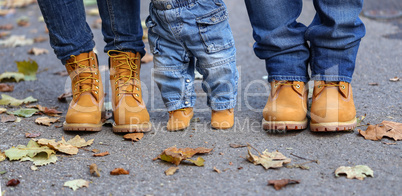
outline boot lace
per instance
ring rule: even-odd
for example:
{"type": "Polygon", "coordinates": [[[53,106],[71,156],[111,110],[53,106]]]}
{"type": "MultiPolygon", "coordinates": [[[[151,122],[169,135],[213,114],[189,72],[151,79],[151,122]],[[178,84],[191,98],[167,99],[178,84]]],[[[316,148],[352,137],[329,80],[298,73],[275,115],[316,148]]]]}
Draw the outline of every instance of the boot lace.
{"type": "MultiPolygon", "coordinates": [[[[77,73],[72,80],[76,77],[79,77],[78,81],[74,84],[73,91],[73,97],[77,97],[81,95],[82,93],[91,91],[95,91],[96,95],[98,92],[98,90],[92,88],[92,81],[94,80],[98,81],[98,79],[93,75],[97,75],[97,71],[95,65],[90,66],[92,65],[86,66],[88,65],[84,65],[81,63],[87,61],[95,59],[92,57],[81,59],[77,61],[77,59],[75,55],[71,55],[70,57],[74,59],[74,61],[69,63],[66,63],[67,66],[71,66],[76,73],[77,73]],[[77,88],[78,86],[79,90],[77,88]],[[90,68],[92,67],[93,69],[90,68]]],[[[97,85],[96,88],[100,88],[97,85]]]]}
{"type": "Polygon", "coordinates": [[[298,84],[293,84],[292,81],[284,80],[280,80],[282,81],[275,81],[274,87],[275,85],[275,87],[287,85],[291,86],[295,86],[296,88],[300,88],[300,85],[298,84]]]}
{"type": "Polygon", "coordinates": [[[338,82],[326,82],[325,84],[321,84],[317,86],[317,88],[321,88],[329,86],[339,87],[343,89],[345,89],[345,85],[338,84],[340,83],[338,82]]]}
{"type": "Polygon", "coordinates": [[[182,109],[178,109],[173,111],[168,111],[169,114],[171,114],[177,111],[186,111],[186,108],[180,108],[182,109]]]}
{"type": "MultiPolygon", "coordinates": [[[[134,92],[134,87],[138,92],[139,88],[140,81],[138,78],[139,75],[138,70],[138,66],[139,65],[135,64],[135,60],[139,60],[141,58],[139,57],[130,57],[127,53],[119,51],[114,50],[110,50],[107,54],[112,58],[120,63],[120,64],[114,67],[119,70],[114,76],[115,78],[116,90],[121,89],[122,92],[117,94],[117,96],[120,96],[120,94],[133,94],[134,92]],[[123,83],[117,82],[121,80],[125,81],[123,83]],[[123,88],[126,87],[130,87],[128,86],[132,86],[132,88],[123,88]],[[131,74],[127,74],[128,71],[131,74]],[[117,53],[115,54],[110,54],[112,53],[117,53]],[[118,76],[117,78],[115,77],[118,76]]],[[[136,94],[134,94],[138,97],[140,95],[136,94]]]]}

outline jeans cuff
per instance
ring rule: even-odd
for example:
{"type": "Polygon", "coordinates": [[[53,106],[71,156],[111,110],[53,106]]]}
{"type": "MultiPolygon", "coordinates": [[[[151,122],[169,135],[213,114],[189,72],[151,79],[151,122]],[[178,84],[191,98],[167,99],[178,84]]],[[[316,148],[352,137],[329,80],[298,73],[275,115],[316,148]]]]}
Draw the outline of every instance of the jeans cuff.
{"type": "Polygon", "coordinates": [[[236,99],[234,99],[227,102],[225,102],[213,103],[209,104],[212,110],[217,111],[229,109],[234,108],[236,105],[236,99]]]}
{"type": "Polygon", "coordinates": [[[268,82],[272,82],[273,80],[277,80],[279,81],[284,80],[293,81],[297,81],[308,82],[309,81],[309,77],[307,76],[285,76],[276,75],[272,76],[269,76],[268,78],[268,82]]]}
{"type": "Polygon", "coordinates": [[[184,108],[193,107],[194,107],[195,101],[196,100],[188,100],[188,104],[187,105],[185,100],[178,100],[176,101],[165,103],[167,110],[168,111],[173,111],[184,108]]]}
{"type": "Polygon", "coordinates": [[[352,79],[351,77],[345,76],[328,75],[312,75],[312,80],[321,81],[341,81],[351,83],[352,79]]]}

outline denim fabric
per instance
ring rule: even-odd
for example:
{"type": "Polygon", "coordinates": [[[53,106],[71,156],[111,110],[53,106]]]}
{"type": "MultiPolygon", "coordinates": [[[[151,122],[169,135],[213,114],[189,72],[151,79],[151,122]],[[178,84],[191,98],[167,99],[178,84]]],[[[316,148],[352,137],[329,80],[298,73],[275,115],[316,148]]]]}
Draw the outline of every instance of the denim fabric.
{"type": "Polygon", "coordinates": [[[161,92],[162,98],[166,106],[168,111],[171,111],[187,107],[194,107],[196,96],[194,89],[194,69],[196,68],[203,76],[202,88],[207,93],[208,105],[214,110],[221,110],[234,108],[236,104],[238,76],[236,65],[235,49],[233,36],[228,21],[228,13],[225,4],[220,0],[168,0],[162,1],[152,0],[150,7],[150,16],[146,19],[150,49],[154,56],[154,78],[161,92]],[[197,63],[191,63],[195,58],[197,63]]]}
{"type": "MultiPolygon", "coordinates": [[[[65,64],[65,61],[69,59],[71,55],[77,55],[84,52],[92,51],[95,46],[92,32],[86,21],[86,15],[84,5],[82,0],[37,0],[47,26],[49,30],[50,44],[58,58],[65,64]]],[[[98,0],[98,6],[102,20],[102,31],[106,45],[104,49],[106,52],[110,50],[137,51],[143,55],[145,54],[144,45],[142,41],[142,30],[140,18],[140,0],[98,0]]]]}
{"type": "Polygon", "coordinates": [[[313,0],[314,6],[317,12],[314,19],[310,25],[306,26],[296,21],[300,14],[302,9],[302,0],[245,0],[248,12],[253,29],[253,36],[256,42],[254,46],[255,54],[260,58],[266,60],[266,68],[269,74],[268,81],[277,80],[308,81],[309,77],[307,68],[309,62],[313,80],[340,81],[351,82],[354,70],[357,52],[361,38],[365,35],[365,28],[363,23],[358,17],[363,5],[363,0],[313,0]]]}

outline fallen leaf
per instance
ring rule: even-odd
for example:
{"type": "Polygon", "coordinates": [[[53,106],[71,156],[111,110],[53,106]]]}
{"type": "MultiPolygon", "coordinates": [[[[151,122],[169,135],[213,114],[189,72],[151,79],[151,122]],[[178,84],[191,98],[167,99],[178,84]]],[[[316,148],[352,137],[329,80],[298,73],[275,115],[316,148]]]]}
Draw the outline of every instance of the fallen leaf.
{"type": "Polygon", "coordinates": [[[362,126],[364,125],[361,124],[364,119],[366,118],[366,114],[362,116],[357,118],[357,122],[356,125],[357,127],[362,126]]]}
{"type": "Polygon", "coordinates": [[[240,148],[247,147],[247,145],[234,144],[230,144],[228,145],[232,148],[240,148]]]}
{"type": "Polygon", "coordinates": [[[15,47],[19,46],[32,45],[34,43],[33,39],[27,39],[26,40],[25,35],[17,36],[18,35],[13,35],[8,38],[4,40],[0,40],[0,45],[1,45],[5,47],[15,47]]]}
{"type": "Polygon", "coordinates": [[[9,112],[7,113],[9,114],[13,114],[13,115],[22,117],[27,118],[33,116],[36,112],[37,114],[38,110],[33,108],[23,108],[15,111],[9,112]]]}
{"type": "Polygon", "coordinates": [[[92,155],[95,157],[101,157],[109,155],[109,152],[107,151],[105,152],[94,154],[92,155]]]}
{"type": "Polygon", "coordinates": [[[127,140],[131,140],[136,142],[142,139],[144,135],[144,133],[129,133],[131,134],[127,134],[122,137],[127,140]]]}
{"type": "Polygon", "coordinates": [[[59,96],[58,99],[60,102],[67,102],[66,98],[68,97],[72,97],[72,92],[66,92],[68,93],[64,93],[59,96]]]}
{"type": "Polygon", "coordinates": [[[367,140],[371,140],[375,141],[380,140],[385,136],[394,139],[395,141],[400,140],[402,140],[402,123],[399,123],[391,121],[384,121],[380,124],[374,125],[369,125],[365,131],[358,129],[358,132],[367,140]]]}
{"type": "Polygon", "coordinates": [[[122,169],[124,168],[115,168],[114,170],[110,172],[110,175],[128,175],[129,173],[129,171],[127,170],[122,169]]]}
{"type": "Polygon", "coordinates": [[[145,64],[150,62],[153,61],[153,56],[151,54],[147,53],[142,57],[141,62],[142,63],[144,63],[145,64]]]}
{"type": "Polygon", "coordinates": [[[38,170],[38,167],[34,165],[32,165],[31,168],[31,170],[36,171],[38,170]]]}
{"type": "Polygon", "coordinates": [[[43,42],[47,41],[47,38],[42,36],[41,36],[34,38],[34,42],[37,43],[43,42]]]}
{"type": "Polygon", "coordinates": [[[92,152],[97,153],[99,153],[101,151],[97,149],[93,149],[92,152]]]}
{"type": "Polygon", "coordinates": [[[22,61],[15,61],[16,65],[17,63],[18,72],[24,74],[24,80],[27,81],[32,81],[37,79],[36,77],[36,73],[38,69],[38,64],[33,60],[24,61],[26,60],[22,61]]]}
{"type": "Polygon", "coordinates": [[[34,102],[35,102],[38,100],[30,96],[26,98],[21,100],[17,99],[5,94],[3,94],[1,95],[2,99],[0,99],[0,105],[4,105],[19,106],[23,104],[34,102]]]}
{"type": "Polygon", "coordinates": [[[0,81],[9,80],[13,81],[18,82],[22,80],[24,80],[24,74],[17,72],[5,72],[1,74],[0,75],[0,81]]]}
{"type": "Polygon", "coordinates": [[[240,170],[244,168],[243,167],[239,167],[236,169],[240,170]]]}
{"type": "Polygon", "coordinates": [[[10,31],[3,31],[5,32],[0,32],[0,38],[3,38],[8,36],[12,34],[11,33],[10,31]]]}
{"type": "Polygon", "coordinates": [[[0,30],[11,30],[15,27],[11,24],[7,24],[3,25],[0,25],[0,30]]]}
{"type": "Polygon", "coordinates": [[[49,51],[46,49],[33,47],[33,48],[28,51],[28,54],[31,54],[37,56],[43,54],[48,54],[49,51]]]}
{"type": "Polygon", "coordinates": [[[361,180],[368,176],[374,177],[373,172],[368,166],[364,165],[357,165],[353,167],[348,167],[342,166],[336,169],[335,172],[335,176],[339,178],[339,174],[346,174],[348,179],[351,179],[355,178],[361,180]]]}
{"type": "Polygon", "coordinates": [[[19,160],[25,157],[29,157],[32,158],[36,156],[38,154],[44,152],[42,153],[46,153],[46,155],[48,158],[53,154],[55,154],[55,151],[46,146],[41,146],[36,142],[32,140],[31,139],[27,145],[28,146],[20,145],[16,146],[18,147],[13,147],[5,151],[5,155],[9,158],[10,161],[17,160],[19,160]]]}
{"type": "Polygon", "coordinates": [[[388,79],[393,82],[401,81],[400,80],[400,78],[399,77],[396,77],[388,79]]]}
{"type": "Polygon", "coordinates": [[[64,71],[61,71],[53,73],[55,75],[64,76],[68,76],[69,75],[67,71],[66,70],[62,70],[64,71]]]}
{"type": "Polygon", "coordinates": [[[71,139],[66,142],[74,146],[79,148],[82,147],[88,146],[92,144],[94,140],[95,139],[92,139],[87,141],[86,142],[84,138],[82,138],[78,135],[77,135],[72,139],[71,139]]]}
{"type": "Polygon", "coordinates": [[[0,175],[6,174],[8,172],[6,171],[0,171],[0,175]]]}
{"type": "Polygon", "coordinates": [[[25,137],[28,138],[35,138],[40,136],[42,134],[38,133],[25,133],[25,137]]]}
{"type": "Polygon", "coordinates": [[[222,172],[214,166],[213,169],[214,171],[220,174],[222,172]]]}
{"type": "Polygon", "coordinates": [[[36,2],[36,0],[13,0],[11,1],[5,1],[3,2],[3,6],[6,8],[19,8],[24,7],[28,5],[32,4],[36,2]]]}
{"type": "Polygon", "coordinates": [[[74,191],[78,189],[79,188],[85,187],[89,187],[89,182],[85,180],[81,179],[75,179],[77,180],[73,180],[65,182],[63,186],[68,187],[74,190],[74,191]]]}
{"type": "Polygon", "coordinates": [[[176,164],[174,165],[179,165],[181,161],[190,158],[196,154],[200,154],[207,153],[211,152],[213,149],[211,149],[200,147],[195,149],[191,148],[180,148],[178,149],[174,146],[164,150],[159,156],[153,159],[153,160],[160,159],[169,162],[176,164]]]}
{"type": "Polygon", "coordinates": [[[201,157],[199,157],[195,160],[189,159],[185,159],[188,161],[193,163],[197,166],[201,167],[205,165],[204,164],[205,160],[201,157]]]}
{"type": "Polygon", "coordinates": [[[6,158],[5,152],[4,154],[0,149],[0,162],[4,161],[6,158]]]}
{"type": "Polygon", "coordinates": [[[47,154],[42,152],[35,156],[31,158],[32,157],[25,157],[20,160],[21,161],[32,161],[35,166],[43,166],[48,165],[48,164],[57,162],[58,159],[56,155],[54,154],[53,154],[48,157],[47,154]]]}
{"type": "Polygon", "coordinates": [[[309,166],[305,166],[304,164],[295,164],[291,165],[287,165],[286,168],[299,168],[303,170],[309,170],[310,169],[309,166]]]}
{"type": "Polygon", "coordinates": [[[99,18],[95,20],[91,26],[92,28],[96,29],[100,29],[102,24],[102,20],[99,18]]]}
{"type": "Polygon", "coordinates": [[[48,139],[39,139],[37,142],[42,145],[44,145],[50,147],[50,148],[63,153],[71,155],[74,155],[78,153],[78,148],[67,143],[64,139],[64,136],[61,141],[57,142],[56,143],[55,139],[50,140],[48,139]]]}
{"type": "Polygon", "coordinates": [[[286,164],[291,162],[291,159],[286,157],[281,153],[277,151],[275,151],[271,153],[266,150],[261,154],[258,152],[260,156],[253,155],[250,150],[252,149],[250,148],[252,147],[248,146],[248,154],[247,159],[255,165],[260,164],[266,169],[273,168],[279,168],[283,166],[283,164],[286,164]]]}
{"type": "Polygon", "coordinates": [[[91,174],[97,177],[100,177],[100,173],[96,164],[92,164],[89,166],[90,170],[90,174],[91,174]]]}
{"type": "Polygon", "coordinates": [[[17,19],[17,25],[21,27],[26,27],[30,25],[29,20],[30,19],[24,16],[17,19]]]}
{"type": "Polygon", "coordinates": [[[6,185],[7,186],[16,186],[21,182],[17,179],[12,179],[8,181],[6,185]]]}
{"type": "Polygon", "coordinates": [[[39,105],[32,105],[28,106],[25,107],[29,108],[36,108],[41,112],[51,116],[56,116],[57,114],[61,114],[62,112],[57,110],[53,108],[50,108],[39,105]]]}
{"type": "Polygon", "coordinates": [[[172,167],[168,168],[165,172],[166,175],[169,176],[174,174],[179,168],[180,167],[172,167]]]}
{"type": "Polygon", "coordinates": [[[2,115],[1,118],[1,123],[12,122],[13,122],[18,118],[16,116],[12,115],[2,115]]]}
{"type": "Polygon", "coordinates": [[[7,84],[3,83],[0,83],[0,92],[12,92],[14,89],[14,85],[7,84]]]}
{"type": "Polygon", "coordinates": [[[300,180],[283,179],[279,180],[270,180],[268,181],[268,185],[273,185],[276,190],[280,190],[281,189],[289,184],[299,184],[300,182],[300,180]]]}
{"type": "Polygon", "coordinates": [[[0,106],[0,114],[5,113],[3,112],[7,112],[7,109],[5,108],[1,108],[0,106]]]}
{"type": "Polygon", "coordinates": [[[17,118],[14,122],[17,122],[15,123],[21,122],[22,119],[18,117],[17,118]]]}
{"type": "Polygon", "coordinates": [[[35,123],[39,124],[40,125],[50,126],[52,123],[59,122],[57,121],[61,118],[60,117],[54,118],[44,117],[40,117],[36,119],[35,118],[35,123]]]}

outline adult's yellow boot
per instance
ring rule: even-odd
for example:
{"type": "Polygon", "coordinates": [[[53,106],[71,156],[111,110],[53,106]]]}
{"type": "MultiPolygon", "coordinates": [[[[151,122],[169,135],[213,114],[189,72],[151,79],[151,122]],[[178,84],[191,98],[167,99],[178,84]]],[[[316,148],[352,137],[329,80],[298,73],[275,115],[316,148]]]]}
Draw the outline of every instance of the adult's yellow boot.
{"type": "Polygon", "coordinates": [[[353,97],[352,88],[350,83],[344,82],[336,82],[314,81],[314,87],[313,96],[311,110],[311,115],[310,130],[315,132],[334,131],[346,131],[354,129],[356,126],[356,112],[353,97]]]}
{"type": "Polygon", "coordinates": [[[71,79],[73,98],[69,106],[65,121],[62,128],[66,131],[99,131],[102,129],[101,114],[103,106],[104,96],[102,83],[98,65],[97,57],[95,53],[91,51],[88,53],[82,53],[77,56],[72,55],[65,65],[71,79]]]}
{"type": "Polygon", "coordinates": [[[189,107],[188,108],[184,108],[172,111],[169,111],[169,119],[167,125],[167,130],[170,131],[174,131],[186,129],[190,124],[190,122],[194,114],[193,109],[194,108],[189,107]]]}
{"type": "Polygon", "coordinates": [[[110,79],[112,91],[112,104],[114,112],[114,117],[113,132],[147,132],[151,130],[150,118],[144,102],[142,98],[140,75],[141,61],[140,63],[141,57],[140,53],[113,51],[109,51],[110,79]]]}
{"type": "Polygon", "coordinates": [[[262,123],[263,129],[270,130],[298,130],[307,128],[308,121],[306,116],[307,112],[308,85],[303,82],[299,81],[272,81],[270,94],[267,102],[263,110],[263,118],[262,123]]]}

